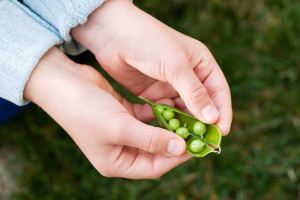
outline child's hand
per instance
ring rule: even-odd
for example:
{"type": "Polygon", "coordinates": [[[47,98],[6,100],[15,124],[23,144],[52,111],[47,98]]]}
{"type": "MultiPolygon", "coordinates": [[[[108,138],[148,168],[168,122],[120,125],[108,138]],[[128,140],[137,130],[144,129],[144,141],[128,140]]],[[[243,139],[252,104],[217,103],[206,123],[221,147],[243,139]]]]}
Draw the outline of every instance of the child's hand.
{"type": "Polygon", "coordinates": [[[228,134],[231,125],[232,117],[232,112],[230,92],[227,82],[221,70],[209,50],[200,42],[176,31],[172,29],[140,10],[127,0],[109,0],[90,15],[87,23],[71,30],[73,37],[93,52],[101,65],[109,74],[135,94],[138,95],[142,94],[153,101],[162,98],[168,98],[175,99],[181,109],[186,105],[193,115],[202,121],[208,123],[216,123],[224,135],[228,134]],[[178,98],[177,90],[184,101],[178,98]],[[170,87],[169,82],[174,88],[170,87]],[[148,95],[143,94],[145,91],[148,95]]]}
{"type": "Polygon", "coordinates": [[[139,179],[152,178],[156,178],[183,162],[192,157],[185,152],[185,143],[183,139],[177,135],[161,128],[149,126],[136,119],[142,119],[144,115],[151,116],[151,110],[146,106],[130,104],[114,91],[110,85],[94,68],[84,65],[76,64],[68,58],[59,50],[54,46],[42,58],[32,73],[24,91],[25,97],[34,102],[42,108],[60,124],[70,135],[97,170],[104,176],[122,177],[139,179]]]}

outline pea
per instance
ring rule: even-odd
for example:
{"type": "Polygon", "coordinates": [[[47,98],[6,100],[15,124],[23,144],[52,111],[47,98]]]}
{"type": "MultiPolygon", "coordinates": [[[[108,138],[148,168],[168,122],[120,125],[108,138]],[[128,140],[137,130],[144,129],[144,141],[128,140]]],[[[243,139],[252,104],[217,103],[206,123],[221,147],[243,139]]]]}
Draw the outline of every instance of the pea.
{"type": "Polygon", "coordinates": [[[174,131],[178,129],[180,126],[180,121],[178,119],[174,118],[170,120],[169,123],[170,128],[174,131]]]}
{"type": "Polygon", "coordinates": [[[199,121],[197,121],[193,126],[193,132],[198,135],[202,136],[206,131],[206,125],[203,123],[199,121]]]}
{"type": "Polygon", "coordinates": [[[169,121],[175,117],[175,113],[173,111],[169,110],[165,110],[164,112],[163,110],[163,116],[165,120],[166,118],[166,121],[169,121]]]}
{"type": "Polygon", "coordinates": [[[190,144],[190,148],[193,152],[197,153],[201,152],[204,146],[205,146],[205,142],[203,142],[203,141],[199,139],[197,139],[193,140],[190,144]]]}
{"type": "Polygon", "coordinates": [[[205,124],[201,122],[193,116],[186,113],[176,108],[163,104],[157,104],[153,103],[142,97],[139,97],[144,101],[149,104],[152,108],[153,114],[158,121],[162,126],[170,131],[174,132],[180,136],[185,140],[186,144],[186,151],[192,155],[196,157],[203,157],[212,152],[216,153],[220,153],[221,151],[220,143],[222,138],[222,135],[219,129],[215,125],[211,124],[205,124]],[[213,147],[219,148],[217,152],[213,147]]]}
{"type": "Polygon", "coordinates": [[[157,109],[159,113],[164,114],[162,113],[166,110],[164,108],[160,106],[156,106],[156,110],[157,109]]]}
{"type": "Polygon", "coordinates": [[[186,139],[189,135],[188,129],[184,127],[180,127],[176,130],[176,134],[178,134],[180,136],[184,139],[186,139]]]}

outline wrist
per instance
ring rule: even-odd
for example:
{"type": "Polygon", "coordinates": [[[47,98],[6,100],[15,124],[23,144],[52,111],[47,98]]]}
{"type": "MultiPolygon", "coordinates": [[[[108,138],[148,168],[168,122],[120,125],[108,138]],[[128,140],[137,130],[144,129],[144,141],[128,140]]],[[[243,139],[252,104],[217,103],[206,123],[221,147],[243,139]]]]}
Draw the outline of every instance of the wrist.
{"type": "Polygon", "coordinates": [[[71,34],[73,38],[84,46],[92,52],[95,53],[102,49],[114,39],[117,32],[113,32],[117,29],[110,28],[113,26],[121,26],[125,23],[117,21],[120,19],[124,19],[124,17],[120,17],[120,15],[125,15],[128,13],[132,13],[139,9],[133,5],[131,1],[127,0],[110,0],[105,2],[98,8],[88,17],[88,21],[84,24],[71,29],[71,34]]]}
{"type": "Polygon", "coordinates": [[[70,105],[83,97],[90,95],[95,88],[102,89],[113,96],[118,100],[121,101],[121,96],[117,93],[114,90],[108,82],[97,70],[90,66],[78,64],[69,59],[65,54],[56,47],[52,47],[40,60],[31,74],[24,89],[24,97],[38,105],[52,116],[52,117],[57,115],[56,111],[65,109],[64,105],[70,105]]]}
{"type": "Polygon", "coordinates": [[[74,62],[70,60],[67,56],[56,47],[53,47],[47,51],[40,60],[32,72],[25,86],[24,91],[24,97],[29,100],[41,106],[45,103],[46,100],[50,98],[57,89],[62,89],[62,84],[61,86],[62,81],[66,79],[67,75],[75,73],[74,62]]]}

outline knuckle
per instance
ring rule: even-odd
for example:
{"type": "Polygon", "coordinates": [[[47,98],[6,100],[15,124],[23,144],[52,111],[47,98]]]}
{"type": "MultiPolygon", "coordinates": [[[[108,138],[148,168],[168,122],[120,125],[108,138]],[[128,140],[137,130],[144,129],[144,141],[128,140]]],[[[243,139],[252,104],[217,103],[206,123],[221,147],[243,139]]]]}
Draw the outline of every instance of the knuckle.
{"type": "Polygon", "coordinates": [[[214,60],[212,59],[213,57],[209,49],[206,45],[199,41],[198,40],[197,46],[198,46],[197,50],[198,48],[199,52],[202,56],[201,56],[203,60],[214,60]]]}
{"type": "Polygon", "coordinates": [[[192,90],[189,96],[189,99],[193,102],[197,102],[201,101],[206,98],[208,97],[207,91],[205,87],[203,85],[199,85],[201,86],[197,86],[194,90],[192,90]]]}
{"type": "Polygon", "coordinates": [[[149,136],[149,140],[148,138],[143,145],[142,149],[143,148],[146,151],[150,153],[155,153],[159,151],[159,145],[160,143],[159,138],[156,134],[152,134],[150,138],[149,136]]]}
{"type": "Polygon", "coordinates": [[[196,40],[196,43],[201,51],[204,52],[205,52],[209,51],[208,47],[203,43],[200,41],[196,40]]]}

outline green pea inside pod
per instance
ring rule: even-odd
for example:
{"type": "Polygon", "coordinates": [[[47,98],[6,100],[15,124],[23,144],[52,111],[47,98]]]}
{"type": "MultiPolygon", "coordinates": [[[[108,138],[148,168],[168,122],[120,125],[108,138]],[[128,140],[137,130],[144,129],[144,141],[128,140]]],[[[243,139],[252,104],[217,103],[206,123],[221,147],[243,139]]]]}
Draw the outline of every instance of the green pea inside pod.
{"type": "Polygon", "coordinates": [[[193,128],[193,132],[198,135],[203,136],[203,135],[206,131],[206,125],[203,123],[199,121],[195,123],[194,122],[193,128]]]}
{"type": "Polygon", "coordinates": [[[164,108],[160,106],[156,106],[157,111],[162,114],[164,113],[165,109],[164,108]]]}
{"type": "Polygon", "coordinates": [[[192,151],[195,153],[198,153],[202,151],[204,146],[206,145],[206,143],[200,139],[195,139],[190,143],[190,147],[189,147],[191,150],[192,151]]]}
{"type": "Polygon", "coordinates": [[[178,119],[174,118],[170,120],[168,124],[169,124],[169,125],[172,130],[172,131],[176,131],[179,127],[180,129],[180,121],[178,119]]]}
{"type": "MultiPolygon", "coordinates": [[[[175,113],[173,111],[166,109],[165,108],[162,114],[166,121],[169,121],[175,117],[175,113]]],[[[155,107],[160,113],[159,109],[160,111],[160,108],[163,108],[161,106],[157,106],[155,107]]]]}
{"type": "MultiPolygon", "coordinates": [[[[201,141],[206,145],[203,145],[199,151],[194,151],[198,148],[193,147],[196,146],[196,145],[193,146],[193,143],[197,142],[197,141],[202,139],[198,139],[192,136],[190,136],[186,141],[186,151],[195,157],[203,157],[212,152],[214,152],[214,149],[211,147],[203,140],[201,141]]],[[[199,145],[201,144],[196,144],[199,145]]]]}
{"type": "Polygon", "coordinates": [[[219,129],[213,124],[205,124],[194,117],[183,112],[178,109],[177,108],[178,112],[174,111],[175,113],[175,117],[180,121],[181,125],[182,125],[188,129],[190,134],[194,137],[200,139],[201,139],[214,148],[219,148],[219,152],[220,150],[220,144],[222,137],[222,135],[219,129]],[[205,125],[205,129],[201,129],[200,134],[198,133],[200,132],[193,132],[195,131],[194,126],[195,124],[199,124],[200,123],[205,125]]]}
{"type": "Polygon", "coordinates": [[[184,127],[180,127],[176,130],[176,134],[180,136],[184,139],[188,139],[187,138],[189,135],[188,129],[184,127]]]}
{"type": "Polygon", "coordinates": [[[212,152],[221,153],[220,143],[222,138],[222,134],[216,126],[212,124],[205,124],[202,122],[200,123],[205,125],[206,130],[201,129],[200,135],[195,128],[194,131],[194,125],[199,123],[200,121],[194,117],[176,108],[163,104],[156,104],[149,101],[143,97],[139,97],[151,106],[154,115],[159,122],[167,129],[175,133],[178,128],[170,127],[170,125],[159,110],[159,109],[163,108],[165,113],[166,110],[172,111],[175,115],[169,122],[173,119],[179,120],[180,127],[184,127],[184,128],[188,129],[188,137],[184,138],[187,144],[187,151],[191,154],[196,157],[202,157],[212,152]],[[196,153],[192,151],[189,147],[191,142],[196,139],[199,139],[206,143],[201,151],[196,153]],[[217,151],[213,149],[219,149],[217,151]]]}

